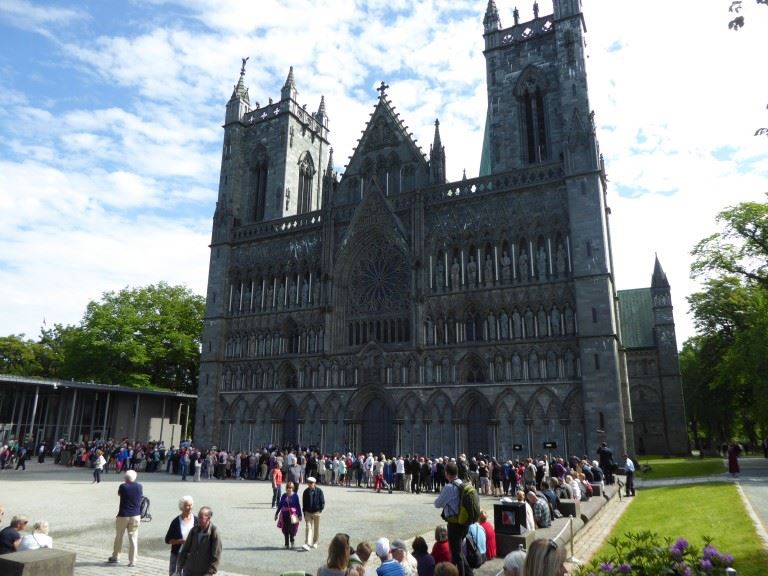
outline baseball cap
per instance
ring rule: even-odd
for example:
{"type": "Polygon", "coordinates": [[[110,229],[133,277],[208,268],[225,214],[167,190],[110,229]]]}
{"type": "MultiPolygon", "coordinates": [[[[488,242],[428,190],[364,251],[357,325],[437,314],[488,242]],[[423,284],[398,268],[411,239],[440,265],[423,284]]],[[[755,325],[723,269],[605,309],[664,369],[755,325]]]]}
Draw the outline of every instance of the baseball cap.
{"type": "Polygon", "coordinates": [[[308,476],[306,480],[307,482],[308,483],[316,483],[316,478],[311,476],[309,478],[308,476]]]}
{"type": "Polygon", "coordinates": [[[391,545],[391,549],[393,550],[397,549],[398,550],[407,550],[407,548],[405,544],[402,540],[398,539],[396,539],[392,541],[391,545]]]}
{"type": "Polygon", "coordinates": [[[389,555],[390,549],[390,541],[386,538],[382,537],[377,540],[375,546],[376,555],[380,557],[385,557],[389,555]]]}

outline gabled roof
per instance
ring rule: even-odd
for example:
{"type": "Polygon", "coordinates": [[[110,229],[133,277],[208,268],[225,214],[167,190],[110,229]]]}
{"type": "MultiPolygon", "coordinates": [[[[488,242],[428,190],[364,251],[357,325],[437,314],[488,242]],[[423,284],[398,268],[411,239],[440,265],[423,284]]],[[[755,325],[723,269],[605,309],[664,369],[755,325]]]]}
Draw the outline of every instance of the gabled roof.
{"type": "Polygon", "coordinates": [[[405,126],[385,92],[386,85],[382,83],[381,92],[378,102],[368,121],[361,137],[351,156],[344,173],[351,175],[361,173],[363,160],[369,153],[389,149],[400,149],[402,161],[418,162],[426,169],[428,165],[425,155],[405,126]],[[402,157],[405,152],[407,158],[402,157]]]}
{"type": "Polygon", "coordinates": [[[654,329],[655,323],[651,288],[638,288],[640,289],[618,290],[622,342],[626,349],[652,347],[656,346],[654,335],[654,329]]]}

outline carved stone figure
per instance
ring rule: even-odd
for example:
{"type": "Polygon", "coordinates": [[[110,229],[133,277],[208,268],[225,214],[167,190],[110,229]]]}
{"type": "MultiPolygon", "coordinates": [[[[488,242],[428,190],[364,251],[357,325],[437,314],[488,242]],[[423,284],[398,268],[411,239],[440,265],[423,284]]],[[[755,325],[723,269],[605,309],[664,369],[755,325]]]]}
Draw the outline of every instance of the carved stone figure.
{"type": "Polygon", "coordinates": [[[557,308],[553,308],[551,314],[550,320],[552,332],[552,336],[561,336],[561,324],[560,313],[557,308]]]}
{"type": "Polygon", "coordinates": [[[270,310],[273,306],[274,291],[272,283],[270,283],[267,290],[266,306],[265,307],[270,310]]]}
{"type": "Polygon", "coordinates": [[[522,282],[527,282],[529,277],[529,260],[527,254],[527,252],[524,248],[520,253],[519,264],[520,278],[522,282]]]}
{"type": "Polygon", "coordinates": [[[435,269],[435,285],[440,292],[443,289],[445,284],[445,270],[442,258],[438,258],[438,260],[435,269]]]}
{"type": "Polygon", "coordinates": [[[460,267],[456,258],[455,257],[451,266],[451,287],[454,291],[459,289],[460,285],[460,267]]]}
{"type": "Polygon", "coordinates": [[[537,259],[538,276],[539,280],[544,280],[547,275],[547,258],[546,251],[544,247],[540,247],[538,252],[537,259]]]}
{"type": "Polygon", "coordinates": [[[309,285],[307,281],[303,281],[301,289],[301,300],[300,304],[305,307],[309,303],[308,298],[309,300],[309,285]]]}
{"type": "Polygon", "coordinates": [[[489,286],[493,284],[494,280],[493,260],[491,258],[490,254],[486,255],[484,270],[484,281],[486,286],[489,286]]]}
{"type": "Polygon", "coordinates": [[[467,265],[467,271],[468,285],[473,288],[476,284],[477,274],[477,265],[471,256],[467,265]]]}
{"type": "Polygon", "coordinates": [[[511,259],[505,250],[502,255],[501,262],[501,272],[502,282],[506,284],[510,282],[511,278],[511,259]]]}
{"type": "Polygon", "coordinates": [[[313,304],[317,305],[320,303],[321,291],[321,282],[318,280],[314,282],[312,296],[313,304]]]}
{"type": "Polygon", "coordinates": [[[278,293],[277,309],[281,309],[284,307],[285,299],[285,286],[283,282],[281,282],[279,286],[278,293]]]}
{"type": "Polygon", "coordinates": [[[566,274],[566,254],[564,249],[562,245],[558,245],[556,253],[556,257],[555,262],[558,278],[564,278],[566,274]]]}
{"type": "Polygon", "coordinates": [[[500,323],[499,330],[501,337],[501,339],[505,340],[509,339],[510,334],[509,333],[509,318],[506,312],[504,310],[500,316],[500,323]]]}

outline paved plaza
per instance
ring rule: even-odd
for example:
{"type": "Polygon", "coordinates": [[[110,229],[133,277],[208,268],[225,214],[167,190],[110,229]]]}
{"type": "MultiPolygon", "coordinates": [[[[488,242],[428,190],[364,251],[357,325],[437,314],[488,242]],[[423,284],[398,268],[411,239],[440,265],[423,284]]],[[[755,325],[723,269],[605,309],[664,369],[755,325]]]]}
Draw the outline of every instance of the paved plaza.
{"type": "MultiPolygon", "coordinates": [[[[116,490],[123,476],[107,474],[100,485],[91,484],[91,470],[67,468],[32,461],[26,471],[0,471],[0,503],[6,507],[6,519],[17,513],[27,514],[33,522],[42,518],[50,522],[54,546],[77,552],[76,576],[124,574],[151,575],[167,573],[168,546],[163,541],[170,522],[178,512],[177,501],[187,493],[195,498],[195,509],[208,504],[214,511],[213,521],[221,531],[224,547],[221,567],[223,575],[275,575],[288,570],[304,570],[313,574],[325,560],[327,543],[335,532],[349,533],[353,544],[365,539],[372,543],[381,536],[408,540],[422,534],[431,545],[434,526],[441,522],[438,510],[433,507],[434,494],[377,493],[364,489],[323,486],[327,504],[321,525],[321,546],[306,553],[299,548],[303,541],[303,523],[297,538],[297,550],[284,550],[282,535],[275,526],[274,510],[270,508],[271,489],[268,482],[206,480],[198,484],[162,473],[141,473],[138,479],[151,503],[152,521],[142,523],[139,534],[139,559],[136,567],[128,568],[125,553],[119,566],[106,565],[106,560],[111,552],[118,501],[116,490]]],[[[574,539],[574,556],[583,561],[592,555],[631,500],[614,498],[574,539]]],[[[765,492],[768,488],[768,461],[744,461],[741,483],[747,501],[753,502],[758,525],[765,526],[765,492]]],[[[485,564],[476,574],[482,576],[495,574],[501,568],[501,559],[496,559],[485,564]]],[[[726,474],[703,479],[681,479],[674,482],[726,480],[726,474]]],[[[483,496],[481,505],[490,510],[496,499],[483,496]]]]}

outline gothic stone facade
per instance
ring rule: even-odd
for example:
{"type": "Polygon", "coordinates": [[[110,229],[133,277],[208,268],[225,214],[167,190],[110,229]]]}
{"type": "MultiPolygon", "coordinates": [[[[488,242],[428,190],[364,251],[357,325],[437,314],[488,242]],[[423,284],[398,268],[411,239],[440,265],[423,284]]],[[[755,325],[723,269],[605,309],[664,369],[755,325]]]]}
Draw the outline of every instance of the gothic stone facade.
{"type": "Polygon", "coordinates": [[[583,20],[577,0],[554,0],[554,13],[503,29],[493,0],[489,2],[484,21],[488,108],[480,177],[448,183],[445,177],[445,155],[437,122],[429,157],[418,148],[382,86],[375,109],[341,179],[334,175],[325,102],[313,113],[298,105],[292,69],[277,101],[251,105],[243,70],[227,106],[219,196],[214,217],[195,442],[246,450],[266,443],[315,445],[323,450],[370,450],[394,453],[450,454],[481,451],[505,457],[543,452],[544,441],[555,441],[564,453],[591,453],[605,439],[618,451],[633,444],[629,386],[620,340],[605,198],[606,183],[588,103],[583,47],[583,20]]]}

